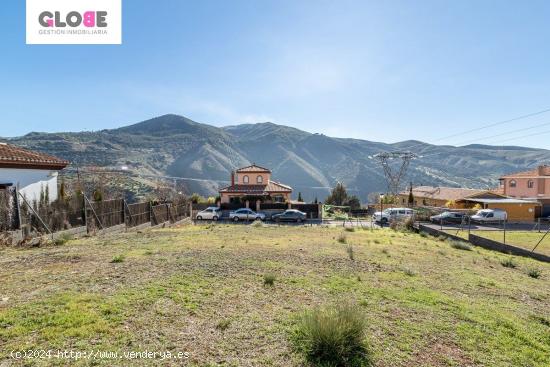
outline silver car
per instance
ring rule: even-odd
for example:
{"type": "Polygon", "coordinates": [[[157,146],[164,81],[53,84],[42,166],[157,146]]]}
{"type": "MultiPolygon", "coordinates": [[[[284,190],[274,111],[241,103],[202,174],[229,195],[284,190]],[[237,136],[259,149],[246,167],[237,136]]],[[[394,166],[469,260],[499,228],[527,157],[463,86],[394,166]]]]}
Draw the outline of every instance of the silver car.
{"type": "Polygon", "coordinates": [[[221,212],[220,208],[216,207],[209,207],[197,213],[196,218],[198,220],[212,220],[217,221],[221,216],[221,212]]]}
{"type": "Polygon", "coordinates": [[[248,208],[242,208],[235,211],[230,212],[229,216],[230,220],[232,220],[236,222],[240,220],[255,220],[259,219],[263,221],[264,219],[265,221],[265,214],[263,213],[258,213],[248,208]]]}

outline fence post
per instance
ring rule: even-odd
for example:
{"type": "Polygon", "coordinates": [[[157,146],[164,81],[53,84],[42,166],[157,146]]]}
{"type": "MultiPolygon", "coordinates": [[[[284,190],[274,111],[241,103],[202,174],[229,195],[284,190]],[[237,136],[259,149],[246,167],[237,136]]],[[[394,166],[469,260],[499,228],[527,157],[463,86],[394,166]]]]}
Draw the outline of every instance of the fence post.
{"type": "Polygon", "coordinates": [[[18,192],[17,188],[14,188],[15,204],[17,212],[17,214],[18,224],[17,229],[21,230],[22,228],[21,209],[19,200],[18,196],[18,192]]]}
{"type": "Polygon", "coordinates": [[[88,219],[87,211],[87,207],[86,200],[84,194],[83,195],[82,199],[84,207],[83,209],[84,211],[84,224],[86,227],[86,233],[89,234],[88,219]]]}
{"type": "Polygon", "coordinates": [[[125,199],[121,199],[122,203],[122,219],[125,226],[126,227],[127,227],[126,218],[126,203],[125,199]]]}
{"type": "Polygon", "coordinates": [[[503,234],[504,238],[503,239],[503,243],[506,244],[506,218],[503,222],[503,230],[504,228],[503,234]]]}

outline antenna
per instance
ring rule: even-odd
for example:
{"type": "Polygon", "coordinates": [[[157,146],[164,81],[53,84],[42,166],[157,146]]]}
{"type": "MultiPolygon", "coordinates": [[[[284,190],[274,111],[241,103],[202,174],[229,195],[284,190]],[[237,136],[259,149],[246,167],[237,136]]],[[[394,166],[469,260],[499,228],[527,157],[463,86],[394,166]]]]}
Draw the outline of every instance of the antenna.
{"type": "Polygon", "coordinates": [[[411,152],[402,152],[397,151],[393,152],[382,152],[372,156],[379,161],[383,168],[387,182],[389,194],[390,193],[397,196],[401,182],[405,175],[411,160],[418,158],[418,156],[411,152]],[[399,166],[398,170],[394,171],[392,163],[398,163],[393,165],[394,166],[399,166]]]}

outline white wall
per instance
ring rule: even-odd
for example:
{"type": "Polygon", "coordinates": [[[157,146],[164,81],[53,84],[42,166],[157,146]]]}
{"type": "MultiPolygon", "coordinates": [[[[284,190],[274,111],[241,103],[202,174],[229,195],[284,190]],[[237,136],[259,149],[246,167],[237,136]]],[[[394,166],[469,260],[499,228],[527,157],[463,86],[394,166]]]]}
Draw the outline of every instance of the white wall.
{"type": "Polygon", "coordinates": [[[35,201],[33,200],[39,201],[42,188],[45,190],[48,186],[50,202],[56,200],[58,192],[57,181],[58,171],[31,169],[0,168],[0,183],[10,183],[18,189],[26,198],[30,202],[35,201]]]}

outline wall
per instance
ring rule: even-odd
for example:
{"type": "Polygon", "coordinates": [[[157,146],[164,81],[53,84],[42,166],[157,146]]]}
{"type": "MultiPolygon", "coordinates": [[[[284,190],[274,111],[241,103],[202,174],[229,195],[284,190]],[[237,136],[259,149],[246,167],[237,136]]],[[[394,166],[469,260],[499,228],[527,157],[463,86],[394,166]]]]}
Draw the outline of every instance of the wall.
{"type": "MultiPolygon", "coordinates": [[[[444,200],[429,198],[425,198],[414,196],[414,202],[415,200],[414,206],[421,206],[440,207],[444,207],[448,200],[444,200]]],[[[408,193],[407,195],[403,195],[399,194],[399,201],[398,205],[404,206],[408,206],[408,193]]]]}
{"type": "Polygon", "coordinates": [[[543,178],[539,179],[535,178],[523,178],[519,177],[517,178],[508,178],[504,179],[504,189],[505,195],[518,198],[536,198],[540,194],[546,196],[550,196],[550,178],[543,178]],[[516,187],[511,187],[509,183],[513,180],[516,181],[516,187]],[[531,188],[528,187],[528,182],[533,180],[533,187],[531,188]]]}
{"type": "Polygon", "coordinates": [[[50,201],[53,201],[57,199],[57,191],[58,193],[57,181],[58,171],[30,169],[0,168],[0,183],[12,183],[27,199],[30,202],[39,200],[42,189],[48,187],[50,201]]]}
{"type": "Polygon", "coordinates": [[[247,184],[258,184],[257,181],[257,176],[262,176],[262,183],[260,184],[266,184],[269,182],[270,178],[271,175],[268,173],[264,173],[253,172],[249,173],[239,173],[235,175],[235,183],[238,184],[246,184],[243,180],[244,175],[249,177],[249,183],[247,184]]]}
{"type": "Polygon", "coordinates": [[[508,221],[534,221],[536,212],[535,207],[538,205],[534,204],[499,204],[494,203],[486,205],[488,209],[501,209],[507,212],[508,216],[508,221]]]}

